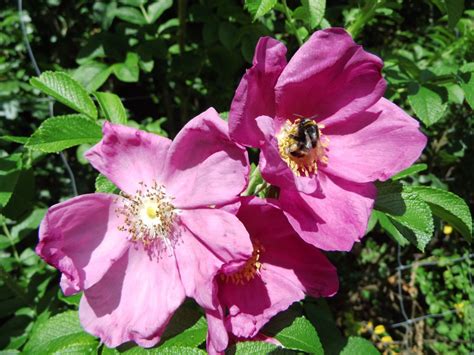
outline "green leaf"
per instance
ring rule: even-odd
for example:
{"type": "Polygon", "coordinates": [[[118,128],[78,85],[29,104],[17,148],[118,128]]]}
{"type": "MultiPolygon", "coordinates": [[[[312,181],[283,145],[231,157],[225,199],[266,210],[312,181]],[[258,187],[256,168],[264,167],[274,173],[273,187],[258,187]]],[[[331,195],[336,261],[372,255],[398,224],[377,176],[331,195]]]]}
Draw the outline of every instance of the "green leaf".
{"type": "Polygon", "coordinates": [[[399,180],[411,175],[412,175],[425,170],[427,169],[427,165],[425,164],[415,164],[410,167],[400,172],[392,177],[392,180],[399,180]]]}
{"type": "Polygon", "coordinates": [[[104,113],[106,119],[107,119],[114,123],[126,124],[127,120],[127,114],[125,108],[122,103],[122,102],[118,96],[112,93],[104,92],[97,92],[93,94],[99,102],[100,106],[104,113]]]}
{"type": "Polygon", "coordinates": [[[61,290],[58,290],[58,299],[59,299],[65,303],[72,306],[78,307],[81,299],[82,297],[82,292],[69,296],[65,296],[61,290]]]}
{"type": "Polygon", "coordinates": [[[313,354],[324,354],[321,342],[315,329],[309,320],[308,321],[304,316],[295,318],[293,322],[289,326],[284,328],[274,336],[285,348],[304,351],[313,354]]]}
{"type": "Polygon", "coordinates": [[[54,98],[60,102],[78,112],[95,119],[97,118],[97,110],[92,100],[85,89],[75,80],[65,73],[61,72],[53,72],[49,71],[42,73],[39,77],[30,79],[30,84],[34,87],[42,91],[46,94],[54,98]]]}
{"type": "Polygon", "coordinates": [[[269,354],[276,350],[281,348],[276,345],[264,342],[250,341],[245,342],[240,342],[228,348],[228,353],[238,355],[254,355],[269,354]]]}
{"type": "Polygon", "coordinates": [[[398,182],[389,182],[381,184],[377,184],[378,190],[378,195],[375,204],[376,209],[388,215],[402,235],[422,251],[431,239],[434,229],[432,216],[430,208],[415,192],[411,191],[409,187],[403,185],[398,182]]]}
{"type": "Polygon", "coordinates": [[[254,195],[260,185],[264,182],[259,169],[253,162],[251,165],[251,170],[250,177],[247,189],[243,195],[245,196],[249,196],[254,195]]]}
{"type": "Polygon", "coordinates": [[[88,62],[82,65],[73,72],[73,78],[83,85],[88,92],[92,92],[95,91],[103,85],[108,78],[112,72],[112,70],[110,66],[103,63],[92,61],[94,62],[88,62]]]}
{"type": "Polygon", "coordinates": [[[147,9],[149,19],[149,23],[154,23],[163,13],[165,11],[171,7],[174,1],[170,0],[159,0],[149,5],[147,9]]]}
{"type": "Polygon", "coordinates": [[[376,214],[372,213],[371,213],[366,230],[365,235],[366,235],[371,232],[377,223],[378,222],[378,218],[376,214]]]}
{"type": "Polygon", "coordinates": [[[454,28],[462,16],[464,9],[464,0],[444,0],[448,16],[448,24],[450,28],[454,28]]]}
{"type": "Polygon", "coordinates": [[[139,7],[147,2],[147,0],[119,0],[120,3],[131,6],[139,7]]]}
{"type": "Polygon", "coordinates": [[[444,220],[454,227],[457,230],[468,240],[472,240],[472,220],[469,208],[465,201],[458,196],[450,192],[436,188],[424,186],[414,186],[410,188],[423,200],[429,205],[433,214],[444,220]]]}
{"type": "Polygon", "coordinates": [[[97,349],[99,345],[98,341],[90,335],[85,333],[76,333],[78,334],[73,334],[62,336],[52,340],[48,343],[46,347],[41,348],[41,352],[37,352],[38,350],[34,348],[33,353],[50,354],[86,355],[89,354],[97,354],[97,349]]]}
{"type": "Polygon", "coordinates": [[[148,23],[147,22],[143,14],[137,9],[133,7],[130,7],[126,6],[124,7],[120,7],[115,10],[115,16],[127,22],[138,25],[145,25],[148,23]]]}
{"type": "Polygon", "coordinates": [[[17,220],[21,218],[26,213],[31,210],[34,202],[32,201],[35,195],[35,176],[32,169],[22,169],[19,176],[13,192],[7,204],[3,209],[2,214],[11,219],[17,220]]]}
{"type": "Polygon", "coordinates": [[[47,153],[58,152],[76,145],[87,143],[96,144],[102,137],[101,127],[95,122],[80,114],[71,114],[73,115],[56,116],[45,120],[29,139],[25,146],[29,148],[42,151],[47,153]]]}
{"type": "Polygon", "coordinates": [[[307,298],[304,303],[305,314],[314,326],[320,338],[325,354],[339,354],[344,344],[345,340],[335,322],[332,316],[331,311],[325,299],[317,299],[307,298]]]}
{"type": "Polygon", "coordinates": [[[112,70],[118,79],[124,82],[137,82],[139,78],[139,58],[137,54],[132,52],[128,52],[125,62],[121,63],[117,63],[112,66],[112,70]]]}
{"type": "Polygon", "coordinates": [[[17,224],[11,228],[12,243],[17,243],[33,231],[35,231],[38,227],[43,218],[46,213],[47,209],[45,208],[35,208],[27,217],[17,224]]]}
{"type": "Polygon", "coordinates": [[[386,214],[382,212],[374,210],[372,215],[376,215],[378,221],[381,226],[389,236],[393,238],[396,242],[402,246],[406,246],[410,243],[401,233],[386,214]]]}
{"type": "Polygon", "coordinates": [[[375,355],[380,354],[373,344],[367,340],[363,338],[357,337],[350,337],[347,344],[339,355],[358,355],[362,354],[367,355],[375,355]]]}
{"type": "Polygon", "coordinates": [[[22,165],[21,154],[13,154],[7,157],[0,158],[0,208],[6,206],[10,199],[13,193],[18,180],[20,175],[22,165]]]}
{"type": "Polygon", "coordinates": [[[184,346],[171,346],[173,347],[146,349],[138,347],[134,347],[126,351],[122,354],[131,355],[177,355],[175,354],[184,355],[206,355],[207,353],[203,350],[196,348],[184,346]]]}
{"type": "Polygon", "coordinates": [[[100,174],[96,177],[95,186],[96,192],[105,193],[118,194],[120,190],[109,180],[104,176],[104,175],[100,174]]]}
{"type": "Polygon", "coordinates": [[[467,79],[463,80],[461,84],[460,84],[463,91],[464,91],[464,95],[466,100],[472,109],[474,110],[474,72],[470,72],[472,73],[466,73],[462,75],[463,79],[466,75],[467,79]]]}
{"type": "Polygon", "coordinates": [[[463,90],[461,86],[460,85],[449,83],[446,87],[446,88],[448,92],[448,97],[449,101],[457,104],[462,105],[464,101],[465,95],[463,90]]]}
{"type": "Polygon", "coordinates": [[[163,335],[159,348],[161,349],[167,347],[181,346],[196,347],[205,342],[207,333],[207,323],[194,303],[185,303],[174,314],[163,335]]]}
{"type": "Polygon", "coordinates": [[[443,104],[441,96],[437,93],[426,87],[421,86],[415,93],[408,95],[408,101],[416,114],[425,125],[429,126],[435,123],[442,118],[447,107],[447,105],[443,104]]]}
{"type": "Polygon", "coordinates": [[[302,0],[302,5],[304,10],[307,15],[308,22],[311,29],[316,28],[320,23],[324,16],[325,12],[326,4],[326,0],[302,0]]]}
{"type": "Polygon", "coordinates": [[[258,18],[264,15],[274,8],[277,2],[277,0],[245,0],[245,6],[252,16],[254,21],[258,18]]]}
{"type": "Polygon", "coordinates": [[[64,353],[75,353],[77,354],[94,352],[98,344],[97,340],[84,332],[79,322],[78,313],[74,311],[67,311],[52,317],[45,322],[42,326],[35,329],[24,349],[24,354],[41,354],[64,353]]]}

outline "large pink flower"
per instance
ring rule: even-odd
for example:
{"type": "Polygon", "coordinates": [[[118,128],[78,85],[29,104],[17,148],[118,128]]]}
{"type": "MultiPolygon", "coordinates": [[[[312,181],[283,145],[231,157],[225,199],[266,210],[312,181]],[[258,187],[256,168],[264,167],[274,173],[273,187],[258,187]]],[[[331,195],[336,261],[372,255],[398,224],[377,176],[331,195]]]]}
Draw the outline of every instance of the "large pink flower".
{"type": "Polygon", "coordinates": [[[317,32],[299,49],[287,64],[286,49],[283,44],[269,37],[261,38],[257,45],[252,68],[248,70],[242,79],[233,100],[229,117],[230,135],[236,142],[261,149],[259,167],[265,180],[281,188],[280,201],[291,224],[304,240],[324,250],[350,250],[353,244],[363,236],[376,194],[374,180],[385,180],[412,164],[420,155],[426,143],[426,137],[420,132],[418,123],[397,106],[382,97],[386,84],[381,75],[382,61],[377,57],[364,51],[343,29],[332,28],[317,32]]]}
{"type": "Polygon", "coordinates": [[[254,250],[252,256],[244,266],[236,272],[225,272],[218,277],[219,293],[219,300],[222,306],[223,322],[227,330],[237,337],[242,338],[251,338],[256,336],[261,328],[274,316],[281,311],[286,309],[293,303],[302,299],[307,295],[318,297],[333,296],[338,290],[338,281],[336,269],[318,249],[299,238],[280,209],[270,201],[265,201],[255,197],[243,199],[242,203],[237,216],[243,223],[249,232],[254,250]]]}
{"type": "MultiPolygon", "coordinates": [[[[85,154],[93,166],[117,185],[122,191],[121,196],[99,193],[83,195],[51,207],[40,226],[40,240],[36,250],[41,257],[62,272],[61,287],[66,296],[84,290],[79,311],[81,323],[87,331],[99,337],[110,348],[131,340],[146,348],[157,343],[173,313],[186,297],[192,297],[211,314],[218,309],[215,276],[218,271],[232,272],[242,265],[252,254],[252,245],[243,224],[232,214],[214,207],[236,201],[247,182],[248,160],[244,149],[229,140],[226,124],[212,108],[188,122],[173,142],[166,138],[127,127],[108,123],[103,126],[103,140],[85,154]]],[[[214,340],[213,348],[223,350],[228,342],[224,334],[214,340]]]]}

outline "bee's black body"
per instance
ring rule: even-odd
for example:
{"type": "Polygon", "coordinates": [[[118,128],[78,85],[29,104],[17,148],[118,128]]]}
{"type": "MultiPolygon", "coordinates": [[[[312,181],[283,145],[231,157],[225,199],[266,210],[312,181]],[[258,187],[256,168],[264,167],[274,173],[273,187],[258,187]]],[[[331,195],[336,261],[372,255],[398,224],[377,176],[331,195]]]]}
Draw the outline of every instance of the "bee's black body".
{"type": "Polygon", "coordinates": [[[307,118],[303,118],[298,124],[297,134],[289,136],[296,142],[290,147],[289,153],[293,156],[298,158],[306,156],[310,150],[316,147],[318,142],[319,136],[319,130],[317,124],[312,120],[307,118]]]}

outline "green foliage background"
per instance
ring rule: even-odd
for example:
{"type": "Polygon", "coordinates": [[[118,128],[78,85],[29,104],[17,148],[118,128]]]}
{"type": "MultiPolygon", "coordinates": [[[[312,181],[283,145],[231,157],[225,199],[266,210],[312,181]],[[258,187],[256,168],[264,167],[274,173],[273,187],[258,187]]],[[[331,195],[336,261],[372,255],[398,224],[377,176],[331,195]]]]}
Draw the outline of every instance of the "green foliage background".
{"type": "MultiPolygon", "coordinates": [[[[202,354],[207,326],[197,306],[189,301],[175,316],[158,348],[148,351],[127,345],[117,350],[106,349],[95,338],[83,332],[77,320],[78,296],[65,298],[58,289],[59,274],[34,254],[39,222],[50,205],[82,193],[97,191],[115,192],[115,187],[91,168],[81,156],[86,149],[101,139],[101,122],[105,118],[172,138],[191,117],[213,105],[225,118],[235,89],[246,68],[250,67],[255,46],[259,36],[273,36],[287,44],[291,56],[313,31],[331,26],[346,27],[364,48],[380,56],[385,61],[384,75],[389,85],[385,96],[419,119],[429,142],[418,164],[378,187],[379,195],[366,238],[350,253],[329,255],[338,268],[342,288],[332,300],[305,299],[274,319],[262,333],[276,337],[287,348],[302,352],[352,354],[378,352],[368,339],[382,352],[472,353],[474,325],[471,240],[474,154],[474,17],[473,2],[468,0],[334,0],[247,0],[243,2],[230,0],[142,0],[80,1],[42,0],[26,2],[22,19],[42,76],[36,77],[23,37],[16,4],[2,0],[0,8],[0,270],[0,350],[0,354],[29,353],[167,353],[202,354]],[[74,176],[75,185],[62,158],[68,161],[74,176]],[[375,325],[384,325],[384,332],[376,331],[375,325]]],[[[267,353],[279,349],[273,344],[256,342],[234,344],[231,353],[267,353]]],[[[248,193],[269,193],[257,171],[253,172],[248,193]]]]}

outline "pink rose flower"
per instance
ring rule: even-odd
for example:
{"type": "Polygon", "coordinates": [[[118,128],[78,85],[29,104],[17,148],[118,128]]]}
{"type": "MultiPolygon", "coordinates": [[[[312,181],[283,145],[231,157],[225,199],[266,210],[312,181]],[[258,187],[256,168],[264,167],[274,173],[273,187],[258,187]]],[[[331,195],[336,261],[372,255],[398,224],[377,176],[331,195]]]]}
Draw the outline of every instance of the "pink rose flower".
{"type": "MultiPolygon", "coordinates": [[[[66,296],[84,290],[79,309],[80,322],[87,332],[99,337],[109,347],[115,347],[127,341],[133,341],[146,348],[157,343],[172,315],[187,296],[194,298],[211,316],[218,308],[215,276],[218,271],[232,272],[245,263],[252,253],[252,246],[244,226],[234,215],[214,207],[236,201],[246,185],[249,166],[245,149],[230,141],[226,124],[212,108],[188,122],[173,142],[166,138],[124,126],[105,123],[103,140],[87,152],[86,157],[93,166],[123,190],[121,196],[101,193],[82,195],[51,207],[41,225],[38,245],[36,251],[44,260],[62,272],[61,287],[66,296]]],[[[227,347],[227,338],[224,334],[211,345],[220,351],[227,347]]]]}
{"type": "MultiPolygon", "coordinates": [[[[258,336],[260,329],[274,316],[281,311],[286,310],[292,303],[304,299],[305,295],[310,295],[316,297],[326,297],[334,295],[338,289],[338,282],[337,271],[320,250],[305,242],[297,235],[280,209],[270,201],[265,201],[255,197],[243,199],[237,217],[242,221],[249,233],[253,246],[253,254],[244,266],[235,272],[224,272],[217,276],[218,280],[218,295],[221,306],[221,323],[220,334],[226,330],[238,338],[253,338],[258,336]]],[[[215,335],[209,333],[210,338],[215,335]]]]}
{"type": "Polygon", "coordinates": [[[266,181],[280,188],[280,202],[292,226],[305,241],[325,250],[348,250],[364,235],[376,194],[373,181],[385,180],[414,163],[426,145],[426,138],[419,130],[419,123],[398,107],[382,97],[386,86],[381,74],[383,63],[378,57],[364,51],[342,28],[332,28],[315,32],[287,64],[285,45],[266,36],[258,41],[252,66],[242,78],[232,103],[229,118],[230,136],[236,141],[247,146],[260,148],[259,168],[266,181]]]}

